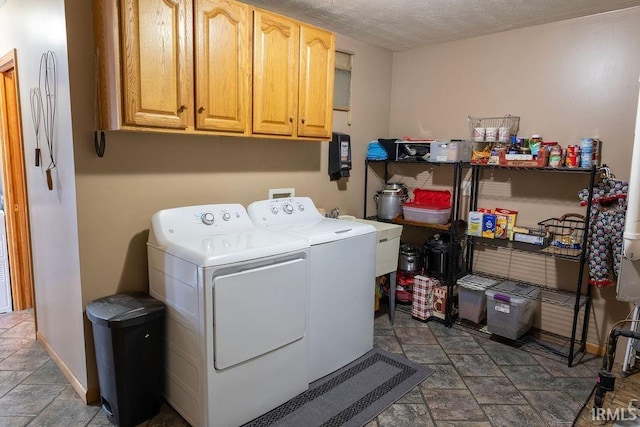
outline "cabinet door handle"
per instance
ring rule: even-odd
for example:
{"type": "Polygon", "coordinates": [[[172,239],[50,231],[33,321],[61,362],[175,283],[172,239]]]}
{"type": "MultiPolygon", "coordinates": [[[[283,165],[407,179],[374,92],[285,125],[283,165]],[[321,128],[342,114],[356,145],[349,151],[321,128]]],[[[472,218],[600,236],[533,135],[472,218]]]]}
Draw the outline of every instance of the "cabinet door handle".
{"type": "Polygon", "coordinates": [[[302,124],[305,124],[306,120],[307,119],[303,118],[301,120],[302,124]]]}
{"type": "Polygon", "coordinates": [[[204,112],[205,111],[205,107],[203,106],[202,106],[198,109],[198,113],[200,113],[200,114],[204,112]]]}
{"type": "Polygon", "coordinates": [[[290,117],[289,119],[290,123],[293,123],[293,117],[290,117]]]}
{"type": "Polygon", "coordinates": [[[178,108],[178,112],[180,113],[184,112],[187,108],[187,106],[183,105],[182,105],[178,108]]]}

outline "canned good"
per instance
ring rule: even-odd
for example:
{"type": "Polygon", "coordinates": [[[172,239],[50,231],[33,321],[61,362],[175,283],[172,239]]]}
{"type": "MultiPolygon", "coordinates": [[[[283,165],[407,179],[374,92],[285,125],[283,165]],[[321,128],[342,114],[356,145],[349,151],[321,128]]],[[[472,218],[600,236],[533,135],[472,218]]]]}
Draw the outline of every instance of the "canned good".
{"type": "Polygon", "coordinates": [[[498,142],[508,142],[510,137],[510,129],[507,127],[499,127],[498,130],[498,142]]]}
{"type": "Polygon", "coordinates": [[[561,167],[562,165],[562,149],[559,145],[555,145],[551,147],[549,154],[549,166],[554,168],[561,167]]]}
{"type": "Polygon", "coordinates": [[[576,145],[569,145],[567,148],[567,156],[578,156],[580,153],[580,146],[576,145]]]}
{"type": "Polygon", "coordinates": [[[583,153],[587,152],[592,155],[593,149],[593,139],[591,138],[584,138],[582,139],[581,140],[581,152],[583,153]]]}
{"type": "Polygon", "coordinates": [[[582,151],[580,157],[580,167],[583,168],[591,168],[593,159],[593,156],[591,152],[586,152],[582,151]]]}
{"type": "Polygon", "coordinates": [[[485,128],[485,133],[486,141],[489,142],[495,142],[497,141],[498,133],[498,129],[494,127],[489,127],[485,128]]]}
{"type": "Polygon", "coordinates": [[[568,153],[566,158],[565,165],[568,168],[577,168],[579,163],[578,161],[579,157],[577,155],[568,153]]]}

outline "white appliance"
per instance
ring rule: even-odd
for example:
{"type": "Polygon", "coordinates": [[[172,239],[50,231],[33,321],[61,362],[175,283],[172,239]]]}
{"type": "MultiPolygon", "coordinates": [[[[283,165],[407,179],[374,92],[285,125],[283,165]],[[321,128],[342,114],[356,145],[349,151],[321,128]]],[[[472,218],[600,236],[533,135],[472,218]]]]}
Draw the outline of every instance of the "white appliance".
{"type": "Polygon", "coordinates": [[[0,210],[0,313],[12,312],[12,299],[10,281],[8,258],[7,241],[7,236],[5,222],[5,215],[4,211],[0,210]]]}
{"type": "Polygon", "coordinates": [[[276,407],[308,389],[308,348],[306,322],[309,244],[304,240],[256,228],[243,206],[236,204],[215,204],[162,210],[153,215],[147,244],[151,295],[167,305],[166,372],[165,398],[193,426],[236,426],[249,421],[276,407]]]}
{"type": "MultiPolygon", "coordinates": [[[[640,333],[640,93],[639,95],[634,134],[634,142],[632,153],[627,205],[627,211],[625,217],[623,252],[617,284],[617,299],[635,304],[632,317],[633,322],[628,325],[633,332],[640,333]]],[[[629,338],[622,369],[623,373],[629,372],[640,358],[640,340],[629,338]]]]}
{"type": "Polygon", "coordinates": [[[310,243],[309,326],[309,380],[314,381],[340,368],[361,356],[373,348],[373,336],[376,248],[376,229],[370,225],[337,219],[326,218],[321,215],[309,197],[294,197],[258,201],[248,205],[247,210],[254,223],[260,227],[304,238],[310,243]]]}

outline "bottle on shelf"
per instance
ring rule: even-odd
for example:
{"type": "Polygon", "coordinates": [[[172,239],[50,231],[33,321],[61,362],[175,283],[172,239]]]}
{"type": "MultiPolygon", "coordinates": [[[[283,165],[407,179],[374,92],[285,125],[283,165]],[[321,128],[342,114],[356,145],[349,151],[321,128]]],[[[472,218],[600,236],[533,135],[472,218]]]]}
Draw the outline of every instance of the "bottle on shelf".
{"type": "Polygon", "coordinates": [[[518,154],[519,152],[518,144],[518,140],[516,136],[512,136],[511,143],[507,150],[507,154],[518,154]]]}
{"type": "Polygon", "coordinates": [[[518,153],[520,154],[531,155],[530,142],[530,141],[524,138],[519,138],[518,141],[518,153]]]}
{"type": "Polygon", "coordinates": [[[543,145],[543,141],[542,137],[538,134],[533,134],[529,140],[529,147],[534,158],[537,158],[539,150],[540,150],[543,145]]]}

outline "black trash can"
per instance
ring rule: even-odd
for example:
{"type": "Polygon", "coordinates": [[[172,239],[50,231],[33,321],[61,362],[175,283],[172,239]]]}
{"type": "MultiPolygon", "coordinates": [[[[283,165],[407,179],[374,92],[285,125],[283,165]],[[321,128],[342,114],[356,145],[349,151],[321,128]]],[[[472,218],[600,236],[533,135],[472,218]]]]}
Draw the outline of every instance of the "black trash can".
{"type": "Polygon", "coordinates": [[[104,411],[111,423],[124,427],[134,426],[155,416],[159,411],[164,383],[164,356],[165,308],[164,304],[144,293],[126,293],[105,297],[92,302],[86,306],[87,316],[93,325],[93,330],[102,406],[104,411]]]}

